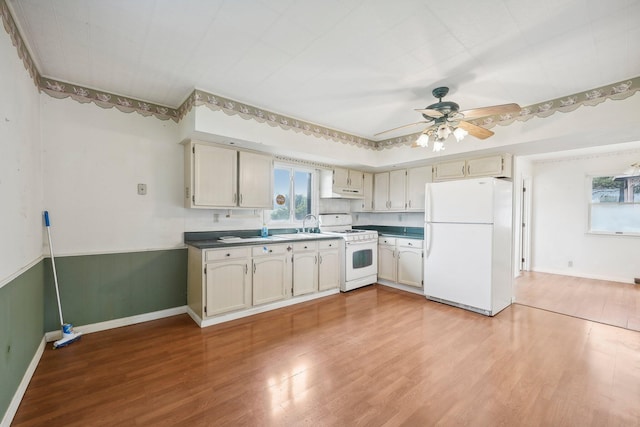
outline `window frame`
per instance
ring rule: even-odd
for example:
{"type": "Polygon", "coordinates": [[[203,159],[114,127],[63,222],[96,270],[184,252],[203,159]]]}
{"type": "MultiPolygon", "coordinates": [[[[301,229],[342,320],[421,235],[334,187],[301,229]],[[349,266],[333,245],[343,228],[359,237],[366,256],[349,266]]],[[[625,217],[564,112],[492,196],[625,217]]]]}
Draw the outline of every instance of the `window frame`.
{"type": "MultiPolygon", "coordinates": [[[[593,182],[594,178],[609,177],[620,177],[625,176],[618,173],[599,173],[597,174],[591,174],[586,176],[585,184],[587,220],[586,226],[587,230],[586,229],[587,234],[613,236],[640,237],[640,231],[624,231],[594,230],[592,225],[593,213],[593,209],[594,205],[600,205],[600,203],[593,203],[593,182]]],[[[636,205],[640,207],[640,202],[630,201],[632,202],[609,202],[606,204],[615,205],[636,205]]],[[[639,221],[639,227],[640,225],[640,218],[639,221]]]]}
{"type": "MultiPolygon", "coordinates": [[[[264,209],[265,224],[270,228],[301,228],[303,224],[303,220],[295,220],[295,209],[294,178],[296,172],[310,173],[311,185],[311,213],[317,218],[319,210],[319,187],[318,170],[312,167],[306,167],[298,164],[282,162],[275,162],[273,170],[275,184],[275,174],[277,169],[288,169],[290,174],[289,191],[288,197],[290,198],[289,213],[289,218],[285,220],[272,220],[271,215],[274,209],[264,209]]],[[[272,198],[272,205],[277,194],[274,187],[272,198]]],[[[311,225],[317,225],[312,221],[311,225]]]]}

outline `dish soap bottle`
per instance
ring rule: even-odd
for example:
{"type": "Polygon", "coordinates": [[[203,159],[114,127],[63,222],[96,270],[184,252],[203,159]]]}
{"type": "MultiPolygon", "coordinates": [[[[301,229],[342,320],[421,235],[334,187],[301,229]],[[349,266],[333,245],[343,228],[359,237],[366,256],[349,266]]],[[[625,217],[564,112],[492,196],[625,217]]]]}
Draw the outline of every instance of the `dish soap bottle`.
{"type": "Polygon", "coordinates": [[[268,237],[268,229],[265,223],[263,223],[263,225],[261,229],[261,237],[265,238],[268,237]]]}

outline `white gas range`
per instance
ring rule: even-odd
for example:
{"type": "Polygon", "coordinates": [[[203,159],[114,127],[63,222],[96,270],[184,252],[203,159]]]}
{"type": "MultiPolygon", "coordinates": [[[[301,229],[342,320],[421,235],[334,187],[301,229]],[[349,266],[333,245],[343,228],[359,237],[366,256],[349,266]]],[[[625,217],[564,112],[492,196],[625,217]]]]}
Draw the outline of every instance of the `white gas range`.
{"type": "Polygon", "coordinates": [[[360,287],[375,283],[377,279],[377,256],[378,234],[375,230],[352,229],[352,218],[350,214],[320,214],[319,219],[319,226],[321,233],[339,236],[345,241],[343,264],[341,271],[341,291],[345,292],[360,287]]]}

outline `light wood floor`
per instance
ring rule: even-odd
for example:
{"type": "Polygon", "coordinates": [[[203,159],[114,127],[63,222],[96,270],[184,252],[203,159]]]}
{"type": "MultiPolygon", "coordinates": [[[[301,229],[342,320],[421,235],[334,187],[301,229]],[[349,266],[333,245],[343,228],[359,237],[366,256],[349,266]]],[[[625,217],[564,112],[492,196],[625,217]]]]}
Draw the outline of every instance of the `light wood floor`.
{"type": "Polygon", "coordinates": [[[515,299],[518,303],[594,321],[634,330],[640,331],[640,285],[598,280],[535,272],[526,272],[516,279],[514,287],[515,299]]]}
{"type": "Polygon", "coordinates": [[[424,426],[435,425],[506,426],[640,426],[640,333],[515,304],[492,318],[429,301],[422,297],[376,285],[201,330],[185,315],[87,335],[78,342],[57,351],[47,347],[14,420],[14,426],[160,426],[164,425],[197,426],[239,425],[246,426],[424,426]]]}

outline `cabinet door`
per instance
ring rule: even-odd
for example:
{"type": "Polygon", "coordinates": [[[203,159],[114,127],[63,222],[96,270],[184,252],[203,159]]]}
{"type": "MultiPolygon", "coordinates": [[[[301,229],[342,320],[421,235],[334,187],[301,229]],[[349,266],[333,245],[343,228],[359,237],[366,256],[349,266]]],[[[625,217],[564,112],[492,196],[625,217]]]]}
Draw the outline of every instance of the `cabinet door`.
{"type": "Polygon", "coordinates": [[[395,246],[387,245],[378,245],[378,278],[392,281],[396,282],[396,267],[395,246]]]}
{"type": "Polygon", "coordinates": [[[206,316],[211,316],[231,311],[249,308],[251,305],[251,285],[248,267],[249,263],[248,259],[239,259],[234,261],[210,263],[206,263],[206,316]]]}
{"type": "Polygon", "coordinates": [[[228,207],[236,205],[237,191],[237,151],[203,144],[193,144],[193,203],[195,207],[228,207]]]}
{"type": "Polygon", "coordinates": [[[257,305],[284,299],[287,295],[287,291],[291,286],[291,275],[287,273],[287,267],[289,255],[267,256],[253,259],[253,304],[257,305]]]}
{"type": "Polygon", "coordinates": [[[394,210],[406,210],[406,170],[397,170],[389,172],[389,209],[394,210]]]}
{"type": "Polygon", "coordinates": [[[389,174],[387,171],[382,173],[376,173],[374,176],[374,211],[385,211],[389,209],[389,174]]]}
{"type": "Polygon", "coordinates": [[[318,288],[320,291],[338,288],[340,284],[340,252],[337,250],[328,250],[320,251],[319,254],[318,288]]]}
{"type": "Polygon", "coordinates": [[[273,188],[273,160],[272,156],[240,151],[239,156],[239,206],[251,208],[267,208],[271,209],[273,206],[272,198],[273,188]]]}
{"type": "Polygon", "coordinates": [[[403,284],[418,287],[422,287],[423,275],[423,265],[422,250],[399,247],[398,251],[397,261],[398,265],[397,273],[398,275],[397,282],[403,284]]]}
{"type": "Polygon", "coordinates": [[[296,296],[318,291],[318,253],[314,251],[315,252],[306,252],[294,254],[293,259],[293,295],[296,296]]]}
{"type": "Polygon", "coordinates": [[[466,171],[466,163],[463,159],[459,161],[455,161],[442,163],[437,164],[434,169],[433,176],[433,180],[435,181],[464,178],[466,171]]]}
{"type": "Polygon", "coordinates": [[[367,212],[373,210],[373,173],[363,173],[363,182],[362,189],[363,199],[354,200],[352,201],[351,210],[353,212],[367,212]]]}
{"type": "Polygon", "coordinates": [[[407,174],[407,210],[423,211],[425,206],[425,188],[427,183],[432,181],[432,166],[423,166],[425,167],[420,167],[408,169],[407,174]]]}
{"type": "Polygon", "coordinates": [[[349,170],[341,168],[333,168],[333,184],[334,188],[349,188],[349,170]]]}
{"type": "Polygon", "coordinates": [[[467,160],[467,176],[471,177],[502,176],[503,172],[504,161],[501,155],[467,160]]]}
{"type": "Polygon", "coordinates": [[[349,187],[352,189],[363,190],[363,172],[358,171],[354,170],[350,170],[349,173],[349,187]]]}

